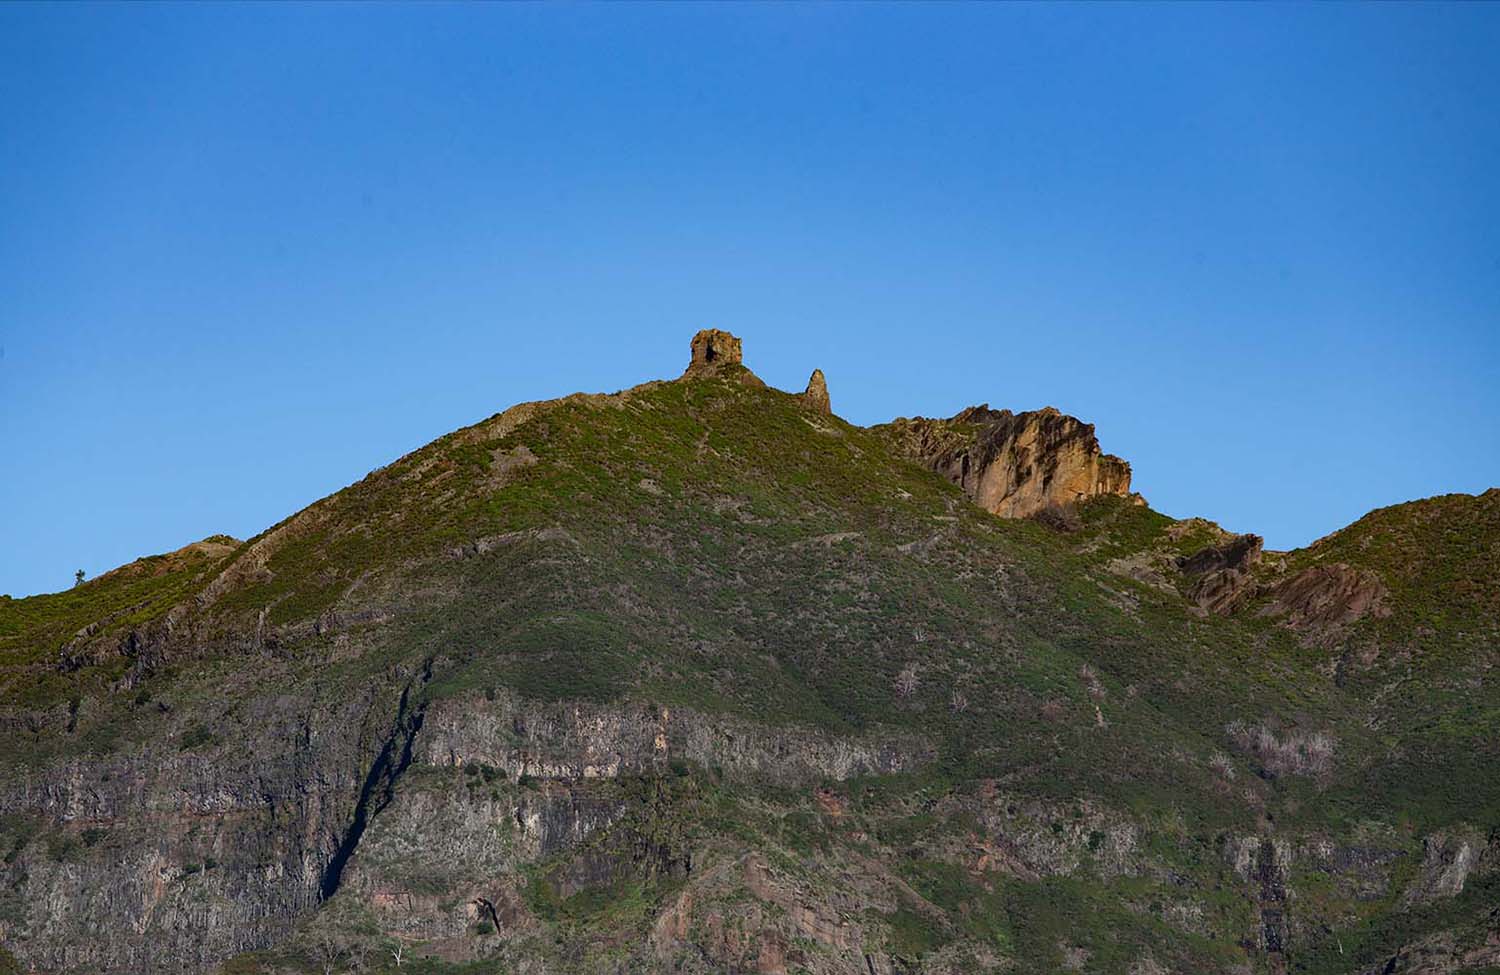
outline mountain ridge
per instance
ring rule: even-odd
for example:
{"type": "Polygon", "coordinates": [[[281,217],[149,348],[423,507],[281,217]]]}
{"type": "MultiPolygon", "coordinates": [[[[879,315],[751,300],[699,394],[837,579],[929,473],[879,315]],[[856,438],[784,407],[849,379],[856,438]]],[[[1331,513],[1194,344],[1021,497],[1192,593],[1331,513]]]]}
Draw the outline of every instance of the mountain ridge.
{"type": "Polygon", "coordinates": [[[769,389],[744,367],[738,339],[719,332],[697,341],[685,379],[516,406],[415,450],[233,548],[148,577],[102,577],[65,594],[0,604],[0,717],[7,729],[0,848],[9,843],[0,943],[41,970],[168,971],[308,971],[326,937],[341,956],[408,947],[433,971],[761,970],[864,971],[1054,970],[1079,958],[1095,970],[1353,970],[1333,945],[1347,940],[1379,966],[1427,937],[1448,937],[1459,960],[1493,930],[1474,909],[1494,887],[1500,802],[1494,738],[1500,711],[1485,674],[1495,663],[1494,542],[1500,491],[1385,508],[1301,551],[1261,554],[1206,522],[1174,521],[1113,490],[1004,520],[976,506],[961,485],[893,446],[888,430],[847,425],[812,395],[769,389]],[[1286,584],[1335,564],[1381,576],[1385,612],[1291,618],[1271,607],[1317,609],[1320,588],[1286,584]],[[1226,571],[1236,599],[1202,606],[1201,579],[1226,571]],[[99,609],[108,622],[86,635],[71,623],[99,609]]]}

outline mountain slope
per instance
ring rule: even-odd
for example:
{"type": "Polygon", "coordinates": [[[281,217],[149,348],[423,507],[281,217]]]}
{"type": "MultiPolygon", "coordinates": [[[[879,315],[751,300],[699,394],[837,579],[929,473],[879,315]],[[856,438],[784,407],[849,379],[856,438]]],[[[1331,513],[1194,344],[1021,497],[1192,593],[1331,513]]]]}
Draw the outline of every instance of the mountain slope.
{"type": "Polygon", "coordinates": [[[117,572],[67,593],[0,605],[6,736],[0,943],[40,971],[203,971],[226,959],[229,972],[335,970],[423,958],[428,971],[680,971],[1268,970],[1353,971],[1345,942],[1382,964],[1405,944],[1447,936],[1457,958],[1498,928],[1478,913],[1500,855],[1494,720],[1496,492],[1387,509],[1312,547],[1245,566],[1232,612],[1203,612],[1193,597],[1192,556],[1225,540],[1209,523],[1172,521],[1122,497],[1089,499],[1063,519],[1073,531],[994,517],[875,431],[849,426],[811,399],[767,388],[744,367],[732,335],[706,334],[683,380],[517,407],[431,443],[231,550],[223,538],[152,576],[117,572]],[[1303,574],[1333,563],[1371,574],[1382,592],[1360,612],[1308,617],[1328,583],[1303,574]]]}

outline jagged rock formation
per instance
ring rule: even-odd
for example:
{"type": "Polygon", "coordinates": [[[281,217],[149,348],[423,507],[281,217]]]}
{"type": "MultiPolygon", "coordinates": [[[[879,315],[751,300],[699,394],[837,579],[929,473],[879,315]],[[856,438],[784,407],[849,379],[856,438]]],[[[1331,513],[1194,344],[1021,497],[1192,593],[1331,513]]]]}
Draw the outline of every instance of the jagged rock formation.
{"type": "Polygon", "coordinates": [[[724,366],[742,364],[743,359],[742,344],[740,339],[728,332],[716,329],[704,329],[695,334],[691,341],[691,359],[686,371],[689,374],[701,374],[717,370],[724,366]]]}
{"type": "Polygon", "coordinates": [[[1179,558],[1176,565],[1184,575],[1196,578],[1188,595],[1202,611],[1222,615],[1231,613],[1256,595],[1258,588],[1252,570],[1262,555],[1263,539],[1254,534],[1230,535],[1224,541],[1208,546],[1189,556],[1179,558]]]}
{"type": "Polygon", "coordinates": [[[794,788],[824,781],[916,771],[934,758],[933,743],[913,734],[875,738],[829,735],[806,727],[766,728],[753,722],[712,716],[689,709],[667,707],[635,708],[584,703],[564,706],[527,700],[497,691],[493,701],[463,700],[442,703],[426,716],[418,758],[430,766],[479,765],[504,770],[510,778],[591,779],[638,775],[664,769],[674,760],[686,760],[740,779],[794,788]]]}
{"type": "Polygon", "coordinates": [[[802,395],[803,402],[810,409],[825,414],[831,414],[831,403],[825,377],[821,369],[815,368],[810,377],[805,390],[802,395]]]}
{"type": "Polygon", "coordinates": [[[682,378],[728,378],[746,385],[758,387],[764,386],[763,381],[744,365],[741,339],[726,331],[715,329],[704,329],[695,334],[691,341],[691,358],[682,378]]]}
{"type": "Polygon", "coordinates": [[[1389,611],[1383,604],[1387,590],[1377,574],[1340,563],[1313,566],[1271,587],[1272,602],[1261,611],[1265,614],[1282,618],[1292,628],[1302,631],[1311,642],[1324,641],[1344,627],[1368,615],[1388,615],[1389,611]]]}
{"type": "MultiPolygon", "coordinates": [[[[0,942],[43,972],[207,972],[229,955],[284,940],[322,900],[330,866],[351,834],[362,796],[359,770],[370,762],[368,743],[384,738],[382,688],[360,686],[336,700],[314,700],[302,689],[268,688],[258,694],[242,687],[235,695],[247,718],[233,743],[195,720],[185,736],[170,734],[119,754],[95,754],[7,771],[0,793],[0,822],[11,829],[12,858],[4,867],[6,890],[0,894],[0,942]],[[17,824],[51,824],[50,842],[17,845],[17,824]]],[[[167,730],[179,699],[141,704],[167,730]]]]}
{"type": "Polygon", "coordinates": [[[1178,559],[1178,569],[1189,575],[1198,575],[1226,569],[1245,569],[1258,562],[1263,550],[1263,540],[1260,536],[1252,534],[1230,535],[1221,542],[1206,547],[1189,556],[1178,559]]]}
{"type": "Polygon", "coordinates": [[[1104,495],[1130,496],[1131,470],[1126,460],[1102,452],[1092,426],[1051,407],[1032,412],[994,411],[983,405],[966,409],[948,420],[898,419],[885,428],[906,454],[957,484],[983,508],[1002,517],[1019,518],[1104,495]]]}

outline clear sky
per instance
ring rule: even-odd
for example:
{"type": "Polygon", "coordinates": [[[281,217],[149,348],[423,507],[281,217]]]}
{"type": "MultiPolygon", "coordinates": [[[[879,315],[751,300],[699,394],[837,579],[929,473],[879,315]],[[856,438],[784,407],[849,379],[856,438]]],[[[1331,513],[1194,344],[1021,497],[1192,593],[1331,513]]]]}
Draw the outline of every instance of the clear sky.
{"type": "Polygon", "coordinates": [[[1500,5],[681,6],[4,5],[0,22],[0,592],[38,593],[219,531],[245,538],[406,451],[518,401],[617,388],[681,372],[694,329],[721,326],[744,337],[748,364],[772,384],[799,390],[814,365],[826,370],[836,412],[859,424],[912,414],[948,415],[975,401],[1018,410],[1053,405],[1096,423],[1104,448],[1133,462],[1137,487],[1166,514],[1208,516],[1281,548],[1304,544],[1383,504],[1500,483],[1500,5]]]}

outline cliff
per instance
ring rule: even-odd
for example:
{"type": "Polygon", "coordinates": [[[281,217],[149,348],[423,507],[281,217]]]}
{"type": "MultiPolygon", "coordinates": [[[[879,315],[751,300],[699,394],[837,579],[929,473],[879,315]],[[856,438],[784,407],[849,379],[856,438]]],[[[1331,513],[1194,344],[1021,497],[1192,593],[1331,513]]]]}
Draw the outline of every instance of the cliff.
{"type": "Polygon", "coordinates": [[[1128,462],[1102,452],[1092,426],[1050,407],[1031,412],[995,411],[984,405],[966,409],[948,420],[920,418],[896,420],[884,428],[900,451],[956,484],[983,509],[1005,518],[1027,517],[1104,495],[1129,496],[1131,473],[1128,462]]]}

